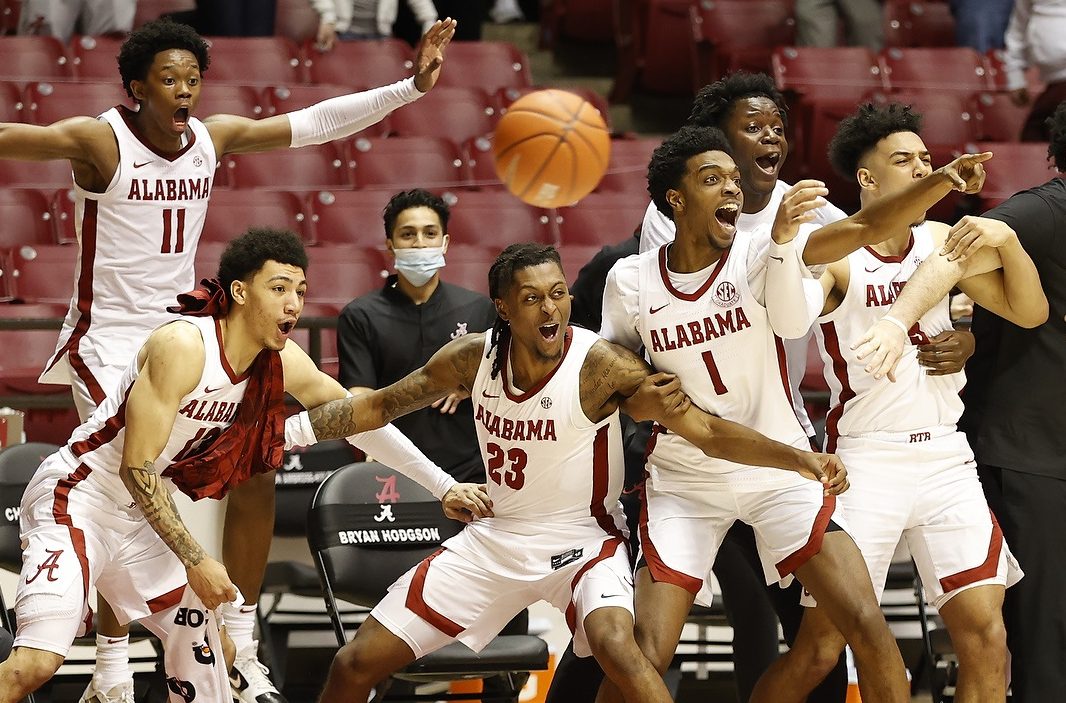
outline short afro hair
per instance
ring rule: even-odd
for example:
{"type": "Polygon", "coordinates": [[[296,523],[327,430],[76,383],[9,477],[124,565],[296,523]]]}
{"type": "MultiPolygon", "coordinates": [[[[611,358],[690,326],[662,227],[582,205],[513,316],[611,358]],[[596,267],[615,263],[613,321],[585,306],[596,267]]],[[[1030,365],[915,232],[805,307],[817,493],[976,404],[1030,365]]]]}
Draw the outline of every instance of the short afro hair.
{"type": "Polygon", "coordinates": [[[828,154],[831,165],[836,173],[846,180],[854,179],[860,160],[883,139],[893,134],[901,132],[912,132],[920,135],[921,123],[921,115],[911,110],[911,106],[898,103],[889,103],[885,105],[876,105],[872,103],[865,103],[859,107],[858,111],[842,120],[828,147],[828,154]]]}
{"type": "Polygon", "coordinates": [[[1053,159],[1057,170],[1061,172],[1066,172],[1066,101],[1062,101],[1057,107],[1053,115],[1046,120],[1045,124],[1049,134],[1049,140],[1048,157],[1053,159]]]}
{"type": "Polygon", "coordinates": [[[124,88],[130,97],[134,97],[131,88],[131,82],[135,80],[142,81],[146,79],[148,71],[158,53],[173,49],[190,51],[197,59],[201,75],[207,70],[209,63],[209,44],[190,26],[175,22],[168,18],[161,18],[147,23],[130,33],[120,48],[118,59],[118,65],[124,88]]]}
{"type": "Polygon", "coordinates": [[[667,190],[678,188],[687,168],[687,162],[691,157],[710,151],[720,151],[732,156],[732,149],[723,132],[718,128],[688,125],[683,127],[665,140],[654,150],[648,168],[648,190],[657,209],[668,218],[673,220],[673,210],[666,196],[667,190]]]}
{"type": "Polygon", "coordinates": [[[732,112],[737,101],[745,98],[764,97],[772,100],[781,112],[783,121],[787,121],[787,105],[783,95],[778,91],[772,78],[764,73],[749,73],[741,71],[730,74],[700,89],[695,97],[692,109],[686,123],[693,126],[714,127],[723,129],[732,112]]]}
{"type": "Polygon", "coordinates": [[[450,215],[450,208],[442,198],[424,189],[413,189],[396,193],[389,201],[383,211],[383,216],[386,239],[391,239],[393,230],[400,214],[406,210],[417,207],[428,207],[436,213],[439,219],[443,232],[447,233],[448,223],[450,215]]]}
{"type": "Polygon", "coordinates": [[[298,236],[291,231],[262,227],[252,227],[244,233],[230,241],[224,250],[220,258],[217,277],[232,304],[231,284],[236,280],[249,281],[263,266],[266,262],[271,260],[301,268],[306,272],[308,265],[308,258],[302,242],[298,236]]]}

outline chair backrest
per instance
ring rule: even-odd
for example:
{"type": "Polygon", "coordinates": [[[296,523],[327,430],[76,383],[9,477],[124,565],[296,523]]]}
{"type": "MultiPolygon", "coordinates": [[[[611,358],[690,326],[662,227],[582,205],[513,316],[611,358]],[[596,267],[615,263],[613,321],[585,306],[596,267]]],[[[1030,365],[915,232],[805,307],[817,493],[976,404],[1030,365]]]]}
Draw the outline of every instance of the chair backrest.
{"type": "Polygon", "coordinates": [[[33,442],[10,446],[0,451],[0,568],[18,573],[21,569],[22,549],[19,531],[19,519],[20,505],[25,488],[43,460],[60,448],[56,445],[33,442]]]}
{"type": "Polygon", "coordinates": [[[275,478],[276,493],[274,535],[285,537],[305,537],[307,533],[307,514],[315,493],[320,483],[340,467],[350,464],[355,457],[355,449],[343,440],[322,442],[308,447],[286,452],[282,469],[277,472],[275,478]]]}
{"type": "Polygon", "coordinates": [[[308,512],[307,527],[308,541],[325,590],[337,597],[355,604],[372,607],[382,598],[391,584],[402,574],[438,549],[441,542],[457,534],[463,525],[444,516],[439,502],[423,488],[401,474],[376,462],[363,462],[341,467],[321,483],[308,512]]]}

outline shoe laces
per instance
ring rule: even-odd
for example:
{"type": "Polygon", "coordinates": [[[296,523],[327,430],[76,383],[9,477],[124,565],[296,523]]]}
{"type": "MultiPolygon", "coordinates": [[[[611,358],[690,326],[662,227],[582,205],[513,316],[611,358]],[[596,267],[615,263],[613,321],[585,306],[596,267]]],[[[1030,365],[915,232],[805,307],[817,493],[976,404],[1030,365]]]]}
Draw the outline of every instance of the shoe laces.
{"type": "Polygon", "coordinates": [[[250,687],[260,688],[267,688],[271,690],[277,689],[269,678],[269,668],[257,659],[257,643],[253,643],[253,645],[245,649],[235,659],[234,666],[238,669],[248,682],[250,687]]]}

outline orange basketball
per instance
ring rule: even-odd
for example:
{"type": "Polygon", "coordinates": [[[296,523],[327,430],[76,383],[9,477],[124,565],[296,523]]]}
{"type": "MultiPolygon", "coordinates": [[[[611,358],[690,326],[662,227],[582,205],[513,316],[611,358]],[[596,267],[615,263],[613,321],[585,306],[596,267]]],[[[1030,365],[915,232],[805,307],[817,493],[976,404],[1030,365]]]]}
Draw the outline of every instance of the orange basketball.
{"type": "Polygon", "coordinates": [[[597,109],[578,95],[562,90],[549,89],[531,93],[514,102],[500,120],[494,132],[493,151],[497,175],[512,193],[525,202],[539,207],[550,208],[573,205],[597,186],[607,169],[610,149],[610,138],[605,122],[597,109]]]}

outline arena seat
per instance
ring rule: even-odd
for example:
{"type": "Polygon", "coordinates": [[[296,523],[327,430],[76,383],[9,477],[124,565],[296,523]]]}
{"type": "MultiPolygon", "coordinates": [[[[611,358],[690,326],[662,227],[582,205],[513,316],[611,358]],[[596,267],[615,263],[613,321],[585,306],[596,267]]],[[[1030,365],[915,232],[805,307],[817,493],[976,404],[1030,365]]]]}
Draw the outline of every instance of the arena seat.
{"type": "Polygon", "coordinates": [[[0,79],[25,81],[34,80],[70,80],[73,76],[72,65],[68,59],[63,44],[56,38],[49,36],[2,36],[0,40],[0,79]]]}
{"type": "Polygon", "coordinates": [[[307,297],[308,302],[333,306],[339,309],[355,298],[379,287],[384,279],[380,254],[366,248],[337,246],[333,247],[309,247],[307,251],[309,260],[309,283],[307,297]]]}
{"type": "MultiPolygon", "coordinates": [[[[390,84],[413,75],[412,49],[400,39],[385,39],[373,41],[338,41],[330,52],[319,52],[310,40],[302,46],[310,82],[343,85],[378,86],[390,84]]],[[[451,50],[455,45],[448,47],[449,70],[451,67],[451,50]]],[[[451,72],[447,69],[441,73],[451,72]]]]}
{"type": "Polygon", "coordinates": [[[24,107],[22,93],[20,86],[16,83],[12,82],[0,81],[0,122],[22,122],[27,121],[23,111],[24,107]]]}
{"type": "Polygon", "coordinates": [[[742,70],[753,72],[770,72],[773,46],[790,46],[795,43],[795,26],[793,3],[776,0],[715,0],[711,2],[694,3],[690,7],[691,33],[693,37],[691,57],[693,64],[694,92],[726,73],[742,70]]]}
{"type": "MultiPolygon", "coordinates": [[[[203,81],[199,101],[195,109],[195,115],[201,119],[217,114],[231,114],[256,119],[266,116],[263,105],[264,99],[260,91],[253,87],[231,83],[223,83],[212,81],[203,81]]],[[[213,71],[214,65],[213,61],[211,65],[213,71]]]]}
{"type": "MultiPolygon", "coordinates": [[[[1007,76],[1004,64],[1004,51],[996,49],[988,51],[983,58],[995,91],[1007,91],[1007,76]]],[[[1041,79],[1039,68],[1031,65],[1025,72],[1026,81],[1028,90],[1032,96],[1038,95],[1044,90],[1045,86],[1041,79]]]]}
{"type": "Polygon", "coordinates": [[[636,62],[630,86],[624,85],[626,68],[624,61],[625,53],[619,56],[619,70],[612,93],[612,102],[626,101],[630,89],[637,87],[649,92],[671,95],[691,95],[694,81],[691,56],[693,40],[689,9],[692,4],[690,0],[635,0],[633,12],[621,13],[623,18],[632,15],[633,27],[632,31],[636,62]]]}
{"type": "Polygon", "coordinates": [[[31,188],[48,190],[69,187],[72,182],[72,173],[69,161],[63,160],[37,161],[23,161],[8,159],[0,159],[0,186],[20,188],[31,188]]]}
{"type": "Polygon", "coordinates": [[[321,191],[307,195],[305,208],[310,214],[307,222],[311,241],[317,245],[342,245],[383,248],[385,244],[383,210],[392,195],[391,191],[381,190],[348,191],[339,190],[335,191],[321,191]]]}
{"type": "Polygon", "coordinates": [[[771,58],[773,76],[779,90],[806,100],[825,98],[840,100],[858,100],[868,92],[887,89],[876,54],[864,47],[789,47],[776,47],[771,58]]]}
{"type": "Polygon", "coordinates": [[[12,301],[15,297],[13,254],[10,250],[6,249],[0,248],[0,304],[4,304],[12,301]]]}
{"type": "MultiPolygon", "coordinates": [[[[0,331],[4,352],[0,357],[0,393],[11,394],[31,393],[38,394],[69,393],[69,386],[37,383],[37,379],[56,348],[58,335],[58,329],[19,329],[0,331]]],[[[44,319],[60,317],[65,313],[66,306],[27,304],[2,304],[0,308],[0,319],[44,319]]]]}
{"type": "Polygon", "coordinates": [[[35,190],[13,189],[0,189],[0,248],[9,248],[24,245],[52,245],[57,243],[56,234],[49,198],[46,194],[35,190]]]}
{"type": "Polygon", "coordinates": [[[219,190],[213,193],[200,240],[227,242],[254,226],[279,228],[291,230],[306,240],[305,216],[301,199],[289,192],[249,189],[245,190],[219,190]]]}
{"type": "Polygon", "coordinates": [[[462,166],[462,159],[457,145],[446,139],[430,137],[400,137],[384,139],[371,139],[358,137],[347,143],[348,152],[355,165],[355,182],[357,187],[394,191],[403,188],[420,187],[432,190],[449,187],[463,187],[467,185],[462,166]]]}
{"type": "Polygon", "coordinates": [[[528,242],[551,244],[556,242],[550,211],[528,205],[509,193],[502,191],[466,191],[457,194],[457,200],[451,207],[451,215],[448,229],[449,237],[459,243],[470,243],[491,241],[492,245],[501,249],[513,243],[528,242]]]}
{"type": "Polygon", "coordinates": [[[881,68],[890,89],[931,92],[961,92],[967,94],[994,88],[983,58],[975,51],[967,47],[934,48],[924,47],[901,48],[894,47],[883,50],[879,58],[881,68]]]}
{"type": "Polygon", "coordinates": [[[470,138],[459,146],[465,161],[471,185],[481,190],[502,189],[504,185],[496,173],[492,147],[491,135],[470,138]]]}
{"type": "Polygon", "coordinates": [[[492,99],[484,90],[476,88],[439,86],[421,98],[392,112],[388,118],[391,132],[399,136],[423,136],[444,138],[459,142],[474,137],[491,133],[499,118],[492,99]]]}
{"type": "Polygon", "coordinates": [[[438,85],[442,87],[458,87],[477,88],[491,92],[504,87],[527,87],[533,85],[528,57],[515,46],[506,42],[484,41],[452,42],[447,48],[446,54],[447,68],[441,72],[438,85]]]}
{"type": "Polygon", "coordinates": [[[997,205],[1019,191],[1043,184],[1058,175],[1048,160],[1047,145],[1040,143],[1027,143],[977,142],[965,146],[969,153],[992,151],[995,157],[985,165],[986,177],[985,184],[979,196],[983,211],[997,205]]]}
{"type": "Polygon", "coordinates": [[[348,159],[331,143],[298,149],[251,154],[229,155],[223,158],[227,181],[233,188],[256,188],[272,190],[308,191],[312,190],[350,188],[352,183],[351,169],[348,159]]]}
{"type": "Polygon", "coordinates": [[[573,207],[557,209],[557,218],[560,245],[593,245],[600,247],[620,241],[641,227],[650,198],[639,199],[626,194],[602,193],[593,193],[583,199],[573,207]]]}
{"type": "Polygon", "coordinates": [[[1018,141],[1024,124],[1030,111],[1030,105],[1019,106],[1014,103],[1010,94],[1002,92],[985,92],[976,94],[971,98],[970,108],[977,117],[977,135],[983,140],[998,142],[1018,141]]]}
{"type": "MultiPolygon", "coordinates": [[[[311,85],[296,84],[281,86],[270,86],[262,92],[263,117],[295,111],[328,99],[358,91],[364,88],[337,84],[321,84],[311,85]]],[[[365,128],[358,133],[363,136],[385,136],[389,130],[389,118],[386,117],[377,123],[365,128]]]]}
{"type": "Polygon", "coordinates": [[[616,8],[613,0],[557,0],[541,7],[540,36],[540,45],[545,48],[553,47],[559,38],[569,39],[581,42],[602,43],[609,43],[614,39],[613,16],[616,8]]]}
{"type": "Polygon", "coordinates": [[[124,39],[114,36],[99,36],[76,35],[70,38],[68,53],[73,64],[73,71],[79,79],[116,82],[121,86],[117,62],[117,57],[124,39]]]}
{"type": "Polygon", "coordinates": [[[887,0],[884,4],[884,23],[885,47],[949,47],[955,45],[955,21],[948,3],[917,0],[887,0]]]}
{"type": "Polygon", "coordinates": [[[601,249],[603,245],[577,244],[562,244],[558,248],[565,277],[569,284],[573,284],[581,270],[601,249]]]}
{"type": "Polygon", "coordinates": [[[639,139],[612,139],[608,169],[595,192],[611,192],[630,193],[643,198],[647,197],[647,169],[653,150],[662,142],[656,138],[643,138],[639,139]]]}
{"type": "Polygon", "coordinates": [[[12,249],[14,288],[17,299],[25,303],[60,305],[65,306],[69,304],[78,281],[78,272],[77,268],[78,248],[60,245],[24,245],[12,249]]]}
{"type": "Polygon", "coordinates": [[[60,120],[78,116],[96,116],[119,104],[129,106],[133,104],[119,82],[79,82],[70,83],[58,82],[34,82],[27,85],[24,94],[24,106],[23,113],[29,122],[41,125],[48,125],[60,120]]]}
{"type": "MultiPolygon", "coordinates": [[[[921,135],[926,144],[935,155],[938,151],[945,157],[955,148],[975,139],[978,133],[977,117],[970,109],[971,102],[969,95],[953,92],[900,91],[889,93],[880,93],[872,97],[875,103],[884,103],[893,102],[912,106],[913,110],[922,116],[921,135]]],[[[935,164],[942,165],[942,161],[935,164]]]]}
{"type": "Polygon", "coordinates": [[[274,85],[304,82],[298,46],[292,40],[279,36],[267,37],[207,37],[210,44],[210,65],[209,74],[211,82],[230,82],[248,85],[274,85]]]}

